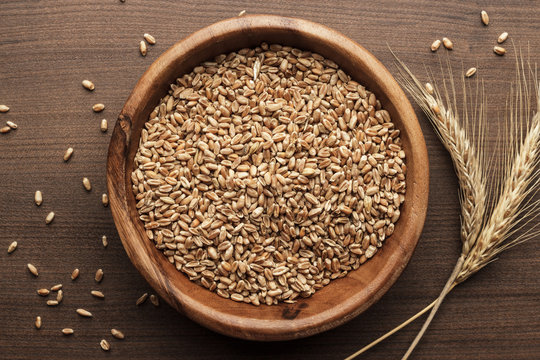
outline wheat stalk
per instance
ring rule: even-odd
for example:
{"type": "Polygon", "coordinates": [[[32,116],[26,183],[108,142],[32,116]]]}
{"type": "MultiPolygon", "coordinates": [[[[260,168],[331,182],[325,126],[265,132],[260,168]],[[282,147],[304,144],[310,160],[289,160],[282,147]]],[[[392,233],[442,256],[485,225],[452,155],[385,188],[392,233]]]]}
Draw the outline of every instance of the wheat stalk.
{"type": "MultiPolygon", "coordinates": [[[[473,115],[478,127],[476,133],[468,131],[470,118],[465,105],[463,113],[463,121],[459,118],[456,106],[456,93],[451,70],[449,65],[450,85],[443,81],[444,99],[437,88],[431,95],[402,61],[395,57],[401,66],[401,82],[426,114],[439,137],[451,156],[460,186],[461,219],[462,227],[461,231],[462,251],[452,273],[438,298],[417,314],[396,328],[346,359],[352,359],[399,330],[423,314],[431,309],[430,315],[402,359],[408,358],[422,337],[446,295],[457,285],[465,280],[494,260],[504,250],[538,235],[536,225],[512,240],[511,236],[524,227],[540,213],[540,200],[531,201],[539,191],[540,173],[537,169],[540,163],[540,112],[531,117],[531,97],[535,97],[538,112],[540,104],[537,72],[529,71],[534,77],[534,94],[530,94],[524,69],[523,61],[517,61],[517,87],[511,92],[510,113],[506,120],[511,135],[504,144],[503,149],[504,158],[499,167],[492,171],[494,181],[487,183],[490,159],[486,156],[484,129],[486,117],[485,97],[478,95],[479,84],[477,81],[477,93],[473,105],[473,115]],[[525,122],[528,130],[524,136],[521,125],[525,122]],[[476,142],[471,141],[476,135],[476,142]]],[[[467,104],[466,88],[464,83],[464,104],[467,104]]]]}

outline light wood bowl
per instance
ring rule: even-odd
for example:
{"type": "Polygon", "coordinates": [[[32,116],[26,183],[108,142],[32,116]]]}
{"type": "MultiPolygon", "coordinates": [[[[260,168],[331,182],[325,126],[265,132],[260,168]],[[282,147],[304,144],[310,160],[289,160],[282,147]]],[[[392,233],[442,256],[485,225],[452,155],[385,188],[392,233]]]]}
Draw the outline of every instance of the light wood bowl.
{"type": "Polygon", "coordinates": [[[428,161],[426,147],[420,127],[414,112],[404,93],[384,66],[370,53],[351,39],[327,27],[301,19],[264,15],[253,15],[224,20],[196,32],[177,43],[158,58],[148,69],[137,83],[118,118],[109,147],[107,167],[107,183],[113,217],[124,247],[133,264],[163,299],[176,309],[198,323],[222,334],[245,339],[268,341],[302,338],[331,329],[350,320],[371,306],[392,286],[406,266],[415,248],[425,220],[428,198],[428,161]],[[192,282],[175,268],[147,237],[136,210],[130,177],[141,131],[151,112],[177,77],[191,70],[194,66],[219,54],[257,45],[263,42],[278,43],[316,52],[336,62],[353,78],[375,93],[401,132],[407,167],[407,193],[394,233],[374,257],[344,278],[334,281],[308,299],[303,299],[294,304],[262,305],[258,307],[225,299],[192,282]]]}

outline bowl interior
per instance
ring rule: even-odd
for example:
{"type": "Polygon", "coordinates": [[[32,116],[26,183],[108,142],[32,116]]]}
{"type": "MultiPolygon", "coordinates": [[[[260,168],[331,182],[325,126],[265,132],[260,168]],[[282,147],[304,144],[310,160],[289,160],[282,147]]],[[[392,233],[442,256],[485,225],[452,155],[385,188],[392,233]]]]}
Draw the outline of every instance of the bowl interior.
{"type": "Polygon", "coordinates": [[[383,65],[362,47],[339,33],[320,25],[297,19],[260,15],[225,20],[195,33],[175,45],[165,53],[150,67],[137,84],[120,115],[110,144],[108,164],[108,183],[114,219],[125,248],[133,263],[162,298],[194,320],[216,331],[235,337],[260,340],[281,340],[308,336],[334,327],[358,315],[381,297],[395,281],[406,265],[415,247],[423,225],[427,206],[428,176],[427,154],[422,134],[413,110],[402,91],[383,65]],[[316,52],[334,61],[354,79],[375,93],[401,132],[407,167],[407,197],[401,208],[401,217],[396,224],[394,233],[374,257],[344,278],[334,281],[308,299],[301,299],[296,303],[257,307],[224,299],[195,284],[176,269],[145,235],[143,224],[138,218],[130,179],[141,130],[150,113],[168,90],[169,84],[201,62],[241,48],[258,46],[262,42],[278,43],[316,52]]]}

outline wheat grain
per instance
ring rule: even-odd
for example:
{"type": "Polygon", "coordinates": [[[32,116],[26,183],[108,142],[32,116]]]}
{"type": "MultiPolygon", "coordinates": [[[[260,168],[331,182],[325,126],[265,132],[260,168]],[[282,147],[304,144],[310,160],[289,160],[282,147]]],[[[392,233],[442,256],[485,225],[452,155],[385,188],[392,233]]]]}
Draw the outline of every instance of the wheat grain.
{"type": "Polygon", "coordinates": [[[100,347],[105,351],[109,351],[110,349],[110,345],[108,341],[104,339],[103,338],[100,342],[100,347]]]}
{"type": "Polygon", "coordinates": [[[100,112],[101,112],[105,109],[105,105],[101,103],[97,103],[92,106],[92,110],[97,113],[100,112]]]}
{"type": "Polygon", "coordinates": [[[465,74],[465,77],[469,78],[476,74],[477,70],[477,68],[476,67],[472,67],[468,69],[465,74]]]}
{"type": "Polygon", "coordinates": [[[63,334],[67,336],[68,335],[72,335],[74,332],[74,330],[70,328],[65,328],[61,330],[63,334]]]}
{"type": "Polygon", "coordinates": [[[108,241],[106,236],[104,234],[102,237],[102,244],[105,249],[108,245],[108,241]]]}
{"type": "Polygon", "coordinates": [[[495,46],[493,49],[493,50],[497,55],[502,56],[506,53],[506,49],[502,47],[498,46],[495,46]]]}
{"type": "Polygon", "coordinates": [[[34,197],[35,203],[38,207],[39,206],[42,204],[43,200],[41,191],[37,190],[34,197]]]}
{"type": "Polygon", "coordinates": [[[481,20],[482,22],[486,27],[489,23],[489,17],[486,11],[482,10],[481,13],[481,20]]]}
{"type": "Polygon", "coordinates": [[[104,274],[103,270],[102,269],[98,269],[96,272],[95,277],[95,281],[99,283],[102,281],[104,274]]]}
{"type": "Polygon", "coordinates": [[[71,274],[71,279],[73,280],[77,279],[80,273],[79,269],[77,268],[73,270],[71,274]]]}
{"type": "Polygon", "coordinates": [[[45,222],[47,225],[51,223],[53,222],[51,221],[53,221],[55,217],[55,213],[51,211],[51,213],[50,211],[46,217],[45,222]]]}
{"type": "Polygon", "coordinates": [[[32,264],[28,263],[27,266],[27,267],[31,274],[35,276],[36,278],[39,275],[38,272],[37,268],[32,264]]]}
{"type": "Polygon", "coordinates": [[[35,320],[35,325],[36,329],[41,329],[42,325],[42,320],[40,316],[37,316],[35,320]]]}
{"type": "Polygon", "coordinates": [[[147,46],[145,42],[144,41],[140,41],[139,48],[140,52],[143,57],[145,57],[147,53],[147,46]]]}
{"type": "Polygon", "coordinates": [[[87,89],[87,90],[92,91],[96,88],[95,87],[94,83],[89,80],[83,80],[82,82],[82,86],[87,89]]]}
{"type": "Polygon", "coordinates": [[[454,45],[453,44],[453,43],[449,38],[445,37],[443,37],[442,41],[445,48],[449,50],[452,50],[454,45]]]}
{"type": "Polygon", "coordinates": [[[125,337],[125,335],[119,330],[113,328],[111,331],[112,336],[118,339],[124,339],[125,337]]]}
{"type": "Polygon", "coordinates": [[[97,298],[99,298],[103,299],[105,297],[103,293],[101,291],[93,290],[91,291],[91,295],[97,298]]]}
{"type": "Polygon", "coordinates": [[[100,125],[100,130],[103,132],[107,132],[108,128],[108,123],[106,119],[102,119],[100,125]]]}
{"type": "Polygon", "coordinates": [[[85,177],[82,179],[83,187],[84,187],[86,191],[91,191],[92,189],[91,183],[89,179],[85,177]]]}
{"type": "Polygon", "coordinates": [[[8,253],[9,254],[13,253],[17,248],[18,244],[17,241],[13,241],[8,247],[7,251],[8,253]]]}
{"type": "Polygon", "coordinates": [[[143,36],[144,38],[148,43],[148,44],[152,45],[156,44],[156,40],[155,37],[147,33],[146,32],[143,36]]]}
{"type": "Polygon", "coordinates": [[[101,200],[102,201],[102,205],[105,207],[107,207],[109,204],[109,199],[107,194],[103,192],[101,200]]]}
{"type": "Polygon", "coordinates": [[[156,307],[159,307],[160,305],[159,299],[155,294],[151,294],[149,298],[151,303],[156,307]]]}
{"type": "Polygon", "coordinates": [[[18,126],[17,124],[13,122],[8,120],[7,122],[6,120],[6,124],[12,129],[15,130],[19,127],[18,126]]]}
{"type": "Polygon", "coordinates": [[[507,33],[509,32],[504,32],[500,34],[497,40],[498,43],[501,44],[507,40],[509,34],[507,33]]]}
{"type": "Polygon", "coordinates": [[[9,111],[11,109],[7,106],[2,104],[0,106],[0,113],[5,113],[9,111]]]}
{"type": "Polygon", "coordinates": [[[136,305],[139,306],[144,303],[147,299],[148,297],[148,293],[145,293],[139,297],[136,302],[136,305]]]}
{"type": "Polygon", "coordinates": [[[43,288],[42,289],[38,289],[37,291],[38,295],[42,296],[46,296],[49,295],[50,291],[49,289],[43,288]]]}
{"type": "Polygon", "coordinates": [[[74,151],[74,149],[70,147],[65,151],[63,158],[65,162],[69,161],[74,151]]]}
{"type": "Polygon", "coordinates": [[[441,43],[441,40],[437,39],[434,41],[433,42],[430,47],[431,51],[433,52],[437,51],[440,47],[441,43]]]}
{"type": "Polygon", "coordinates": [[[394,230],[406,189],[406,165],[399,132],[375,95],[353,80],[333,62],[319,55],[280,45],[263,44],[255,49],[244,49],[201,64],[172,84],[169,92],[152,112],[142,131],[131,178],[138,212],[147,235],[172,263],[190,279],[222,297],[257,305],[277,303],[307,297],[333,280],[345,276],[373,256],[394,230]]]}
{"type": "Polygon", "coordinates": [[[84,309],[80,308],[76,310],[77,314],[78,314],[83,317],[93,317],[92,313],[84,309]]]}

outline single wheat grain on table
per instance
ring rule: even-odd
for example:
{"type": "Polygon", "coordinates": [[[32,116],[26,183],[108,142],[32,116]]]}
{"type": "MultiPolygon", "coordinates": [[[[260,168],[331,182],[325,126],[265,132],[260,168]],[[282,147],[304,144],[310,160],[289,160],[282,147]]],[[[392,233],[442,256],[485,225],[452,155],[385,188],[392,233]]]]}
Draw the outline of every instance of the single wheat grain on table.
{"type": "Polygon", "coordinates": [[[178,79],[151,114],[142,131],[133,172],[131,176],[139,214],[148,236],[175,267],[193,281],[225,298],[256,305],[295,301],[298,297],[308,297],[331,281],[345,276],[373,256],[393,232],[405,194],[405,154],[401,145],[400,133],[374,94],[352,79],[332,61],[314,53],[277,45],[263,44],[255,49],[243,49],[203,63],[178,79]]]}

